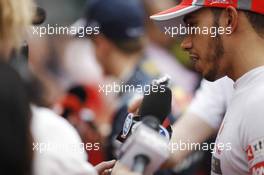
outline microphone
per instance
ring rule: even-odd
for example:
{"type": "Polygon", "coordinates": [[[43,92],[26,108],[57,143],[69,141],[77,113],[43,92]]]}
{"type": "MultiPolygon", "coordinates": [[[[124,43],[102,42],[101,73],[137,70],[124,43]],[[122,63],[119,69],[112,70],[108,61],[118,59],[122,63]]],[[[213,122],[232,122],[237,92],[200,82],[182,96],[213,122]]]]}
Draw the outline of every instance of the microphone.
{"type": "Polygon", "coordinates": [[[168,79],[164,78],[153,82],[151,86],[155,86],[156,91],[151,91],[150,95],[144,95],[144,97],[141,106],[140,106],[138,115],[128,114],[128,115],[124,124],[123,130],[118,137],[118,140],[125,143],[121,147],[119,155],[121,162],[125,165],[131,169],[136,172],[143,173],[147,175],[151,174],[156,171],[163,162],[167,159],[169,155],[169,151],[167,147],[170,138],[170,134],[165,128],[160,125],[171,112],[171,101],[172,95],[171,91],[167,86],[168,79]],[[166,84],[164,83],[166,80],[166,84]]]}
{"type": "Polygon", "coordinates": [[[135,131],[126,141],[122,146],[120,150],[119,159],[120,157],[120,162],[135,172],[141,173],[147,175],[151,175],[159,169],[160,165],[168,159],[169,155],[169,150],[167,146],[169,141],[158,133],[159,127],[159,121],[156,117],[150,116],[146,116],[143,120],[143,124],[140,125],[135,131]]]}
{"type": "MultiPolygon", "coordinates": [[[[123,129],[119,134],[117,138],[117,140],[123,143],[133,132],[142,122],[139,121],[141,121],[147,116],[152,116],[156,118],[159,122],[161,124],[162,124],[171,111],[171,106],[172,92],[167,86],[169,79],[165,77],[158,80],[154,80],[152,84],[153,88],[151,89],[156,89],[156,91],[153,90],[149,95],[144,95],[144,97],[141,106],[140,106],[138,115],[135,115],[131,113],[128,114],[124,123],[123,129]]],[[[159,128],[159,133],[165,137],[169,140],[171,135],[172,128],[169,126],[166,128],[160,125],[159,128]]]]}
{"type": "MultiPolygon", "coordinates": [[[[150,162],[150,161],[149,157],[143,154],[140,154],[135,156],[134,161],[132,167],[132,171],[140,173],[144,173],[146,167],[150,162]]],[[[150,128],[157,132],[159,131],[159,122],[156,118],[150,117],[145,117],[143,121],[143,125],[144,124],[150,128]]]]}
{"type": "MultiPolygon", "coordinates": [[[[144,96],[142,104],[139,109],[139,115],[141,118],[142,119],[146,116],[152,116],[159,120],[160,123],[162,123],[170,113],[171,111],[171,105],[172,93],[170,89],[164,85],[155,85],[158,87],[158,91],[156,92],[151,92],[150,95],[146,95],[144,96]]],[[[156,86],[154,85],[153,85],[151,86],[156,86]]]]}

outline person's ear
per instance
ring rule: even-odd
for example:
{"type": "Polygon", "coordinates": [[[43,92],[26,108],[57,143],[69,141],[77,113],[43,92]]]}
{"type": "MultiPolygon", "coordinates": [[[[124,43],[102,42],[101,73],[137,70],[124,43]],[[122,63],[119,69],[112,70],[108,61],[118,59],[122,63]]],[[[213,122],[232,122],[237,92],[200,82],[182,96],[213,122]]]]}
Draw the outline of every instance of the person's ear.
{"type": "Polygon", "coordinates": [[[95,43],[98,51],[102,53],[105,53],[105,55],[109,54],[112,49],[112,46],[110,41],[103,35],[98,35],[94,40],[95,43]]]}
{"type": "Polygon", "coordinates": [[[237,29],[238,25],[238,13],[237,9],[236,9],[232,6],[230,6],[226,8],[225,11],[225,16],[224,25],[230,32],[230,34],[234,33],[237,29]]]}

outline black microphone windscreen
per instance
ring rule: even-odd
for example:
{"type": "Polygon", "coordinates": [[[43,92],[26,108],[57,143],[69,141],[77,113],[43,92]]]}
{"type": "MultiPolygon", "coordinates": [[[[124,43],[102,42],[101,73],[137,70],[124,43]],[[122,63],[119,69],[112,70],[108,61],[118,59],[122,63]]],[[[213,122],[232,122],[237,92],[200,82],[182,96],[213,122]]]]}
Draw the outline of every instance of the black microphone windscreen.
{"type": "Polygon", "coordinates": [[[142,103],[138,114],[143,118],[147,116],[152,116],[158,119],[161,124],[162,124],[166,117],[170,114],[171,110],[171,104],[172,94],[171,90],[167,87],[163,85],[161,85],[158,87],[158,91],[154,92],[152,91],[149,95],[145,95],[142,103]]]}

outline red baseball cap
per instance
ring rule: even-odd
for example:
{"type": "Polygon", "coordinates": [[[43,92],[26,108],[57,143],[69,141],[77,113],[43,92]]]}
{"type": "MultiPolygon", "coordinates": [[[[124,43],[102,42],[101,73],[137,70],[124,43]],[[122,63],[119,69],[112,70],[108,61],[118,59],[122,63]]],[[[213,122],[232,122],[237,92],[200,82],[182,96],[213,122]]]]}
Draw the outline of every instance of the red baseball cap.
{"type": "Polygon", "coordinates": [[[167,10],[161,12],[150,17],[152,19],[158,21],[171,20],[169,19],[180,17],[195,11],[203,7],[208,7],[225,8],[231,6],[232,6],[239,10],[245,10],[250,11],[264,15],[264,1],[262,0],[182,0],[182,2],[178,5],[174,7],[167,10]]]}
{"type": "Polygon", "coordinates": [[[225,8],[231,6],[232,6],[239,10],[244,10],[262,14],[264,15],[264,0],[182,0],[182,2],[178,5],[174,7],[151,16],[150,18],[156,22],[159,27],[161,27],[161,30],[164,30],[164,26],[168,26],[179,27],[180,24],[184,24],[183,21],[183,17],[188,14],[205,7],[214,8],[212,7],[219,8],[225,8]]]}

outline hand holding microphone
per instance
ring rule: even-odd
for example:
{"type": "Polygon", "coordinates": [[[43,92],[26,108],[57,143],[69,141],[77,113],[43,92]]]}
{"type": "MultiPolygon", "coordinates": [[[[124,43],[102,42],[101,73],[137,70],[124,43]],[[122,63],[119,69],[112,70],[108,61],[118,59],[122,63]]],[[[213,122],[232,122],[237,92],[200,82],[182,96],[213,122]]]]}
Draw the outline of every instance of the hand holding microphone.
{"type": "Polygon", "coordinates": [[[169,150],[167,146],[168,143],[167,139],[160,135],[157,131],[159,128],[159,123],[157,119],[153,117],[147,117],[143,120],[143,124],[139,126],[135,131],[126,141],[121,147],[120,156],[120,162],[135,172],[140,173],[147,175],[151,175],[152,174],[159,169],[160,165],[168,159],[169,155],[169,150]]]}
{"type": "Polygon", "coordinates": [[[119,136],[119,140],[122,137],[125,142],[122,146],[120,152],[120,162],[136,172],[148,175],[153,173],[159,169],[160,165],[168,159],[169,155],[168,143],[169,141],[168,131],[160,125],[165,119],[171,111],[171,90],[164,84],[164,80],[152,85],[158,86],[158,92],[153,92],[149,95],[145,95],[141,105],[139,109],[139,112],[134,121],[133,114],[129,114],[126,121],[122,132],[119,136]]]}
{"type": "Polygon", "coordinates": [[[171,90],[167,87],[169,79],[168,77],[165,77],[158,80],[154,80],[151,86],[155,86],[156,87],[151,89],[156,89],[156,91],[152,91],[149,95],[145,95],[143,99],[139,99],[136,103],[136,104],[129,108],[129,112],[132,112],[128,114],[124,123],[123,129],[119,135],[118,134],[117,140],[123,143],[135,130],[142,122],[141,121],[147,116],[152,116],[158,119],[159,123],[160,123],[158,132],[169,140],[171,135],[172,130],[170,126],[166,128],[164,128],[161,124],[165,121],[166,117],[170,114],[171,110],[171,101],[172,95],[171,90]]]}
{"type": "Polygon", "coordinates": [[[125,166],[121,163],[119,162],[117,162],[113,168],[111,175],[142,175],[141,173],[133,172],[130,170],[125,166]]]}

